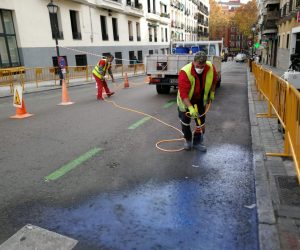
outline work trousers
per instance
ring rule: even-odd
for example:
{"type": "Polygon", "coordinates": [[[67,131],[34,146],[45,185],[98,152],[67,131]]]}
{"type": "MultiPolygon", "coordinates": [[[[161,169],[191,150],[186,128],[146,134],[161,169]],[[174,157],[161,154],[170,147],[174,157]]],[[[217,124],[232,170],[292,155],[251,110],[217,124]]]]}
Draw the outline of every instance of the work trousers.
{"type": "MultiPolygon", "coordinates": [[[[186,112],[188,112],[188,110],[187,110],[184,112],[183,112],[178,109],[178,112],[181,123],[182,129],[183,135],[184,133],[184,138],[188,141],[192,141],[193,138],[193,145],[197,145],[201,143],[203,141],[203,137],[204,131],[205,133],[204,127],[201,128],[203,128],[202,130],[198,129],[195,129],[194,133],[192,133],[190,125],[191,121],[191,118],[187,116],[186,112]]],[[[198,112],[201,116],[205,111],[205,106],[199,102],[197,105],[198,109],[198,112]]],[[[197,119],[194,119],[196,124],[196,128],[205,123],[205,115],[201,117],[200,118],[201,124],[198,124],[197,119]]]]}
{"type": "Polygon", "coordinates": [[[108,95],[110,92],[110,91],[105,80],[102,80],[95,75],[93,74],[94,77],[96,81],[97,85],[98,92],[97,95],[97,99],[101,99],[103,98],[102,95],[103,87],[108,95]]]}

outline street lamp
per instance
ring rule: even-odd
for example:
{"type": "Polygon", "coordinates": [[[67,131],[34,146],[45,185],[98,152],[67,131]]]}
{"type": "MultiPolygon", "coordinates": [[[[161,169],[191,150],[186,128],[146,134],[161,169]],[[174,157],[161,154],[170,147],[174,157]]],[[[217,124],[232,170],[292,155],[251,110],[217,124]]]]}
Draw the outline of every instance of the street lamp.
{"type": "MultiPolygon", "coordinates": [[[[53,21],[52,24],[53,25],[52,27],[54,30],[54,35],[56,46],[57,62],[58,62],[59,58],[60,56],[58,44],[58,29],[57,25],[55,21],[53,21]]],[[[50,20],[51,18],[51,16],[56,15],[58,10],[58,6],[54,4],[53,5],[53,0],[50,0],[50,4],[49,2],[47,6],[50,16],[50,20]]],[[[62,85],[62,81],[63,77],[59,64],[59,62],[58,64],[58,71],[57,71],[60,78],[60,85],[62,85]]]]}
{"type": "Polygon", "coordinates": [[[254,24],[251,29],[252,33],[252,58],[253,60],[254,48],[254,33],[256,29],[256,27],[254,24]]]}

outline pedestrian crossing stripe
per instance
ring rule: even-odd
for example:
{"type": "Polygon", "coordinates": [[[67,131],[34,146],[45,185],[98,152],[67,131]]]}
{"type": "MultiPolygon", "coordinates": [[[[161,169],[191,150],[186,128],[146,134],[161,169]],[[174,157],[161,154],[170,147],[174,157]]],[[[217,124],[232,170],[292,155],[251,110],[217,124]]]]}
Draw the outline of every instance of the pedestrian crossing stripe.
{"type": "Polygon", "coordinates": [[[22,106],[22,88],[21,86],[17,86],[14,88],[14,92],[13,105],[15,107],[21,108],[22,106]]]}

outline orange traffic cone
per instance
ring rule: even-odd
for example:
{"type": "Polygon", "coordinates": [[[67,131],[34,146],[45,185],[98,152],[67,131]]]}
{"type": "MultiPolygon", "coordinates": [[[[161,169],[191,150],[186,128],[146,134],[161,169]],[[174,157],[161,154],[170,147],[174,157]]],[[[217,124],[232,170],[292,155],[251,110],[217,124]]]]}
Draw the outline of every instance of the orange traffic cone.
{"type": "Polygon", "coordinates": [[[9,117],[12,118],[19,119],[26,118],[34,115],[32,114],[27,113],[24,101],[24,99],[22,100],[22,104],[21,108],[17,107],[16,111],[16,115],[9,117]]]}
{"type": "Polygon", "coordinates": [[[67,88],[64,78],[62,81],[62,102],[57,105],[70,105],[74,103],[75,102],[71,102],[69,97],[68,94],[67,88]]]}
{"type": "Polygon", "coordinates": [[[151,77],[149,76],[147,76],[145,80],[145,83],[150,83],[151,81],[151,77]]]}
{"type": "Polygon", "coordinates": [[[125,73],[124,82],[124,88],[129,88],[129,85],[127,73],[125,73]]]}

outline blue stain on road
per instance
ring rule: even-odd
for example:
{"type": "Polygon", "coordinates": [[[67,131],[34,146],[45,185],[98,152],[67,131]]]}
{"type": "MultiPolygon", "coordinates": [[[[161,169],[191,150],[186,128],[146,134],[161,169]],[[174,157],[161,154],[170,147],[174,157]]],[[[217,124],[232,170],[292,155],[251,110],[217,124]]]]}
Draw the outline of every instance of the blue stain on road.
{"type": "MultiPolygon", "coordinates": [[[[101,194],[84,201],[83,203],[75,204],[71,207],[49,207],[38,204],[26,208],[33,217],[29,218],[26,214],[26,222],[40,226],[64,235],[69,236],[80,241],[76,249],[184,249],[207,250],[212,249],[249,249],[253,250],[258,249],[256,210],[244,207],[245,202],[237,196],[228,197],[226,193],[220,190],[216,197],[215,180],[210,184],[201,182],[196,179],[180,179],[161,183],[150,182],[134,189],[101,194]]],[[[26,213],[22,208],[22,215],[26,213]]],[[[21,215],[18,220],[23,220],[21,215]]]]}

